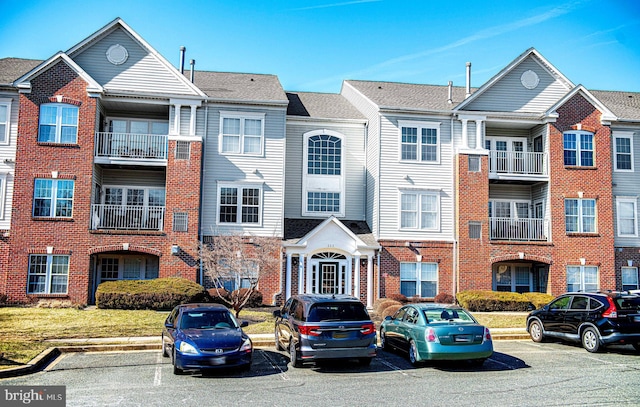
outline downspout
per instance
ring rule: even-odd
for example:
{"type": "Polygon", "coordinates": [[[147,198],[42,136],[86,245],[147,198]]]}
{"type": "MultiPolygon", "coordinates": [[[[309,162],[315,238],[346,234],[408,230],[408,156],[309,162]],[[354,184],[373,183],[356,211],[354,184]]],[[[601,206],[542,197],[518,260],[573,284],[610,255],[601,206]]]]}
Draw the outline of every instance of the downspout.
{"type": "MultiPolygon", "coordinates": [[[[204,196],[203,195],[205,167],[205,149],[206,137],[208,133],[208,102],[205,106],[205,115],[204,132],[202,145],[201,160],[201,171],[200,198],[199,221],[199,237],[200,243],[204,242],[203,241],[202,212],[203,202],[204,196]]],[[[203,287],[204,285],[204,271],[202,259],[200,257],[200,282],[203,287]]]]}
{"type": "MultiPolygon", "coordinates": [[[[454,159],[452,164],[454,168],[452,180],[452,184],[453,198],[452,209],[455,222],[454,223],[453,238],[452,257],[453,261],[452,268],[452,294],[455,300],[459,286],[458,279],[459,275],[458,268],[459,261],[458,244],[459,215],[457,213],[457,202],[459,195],[459,191],[457,191],[456,186],[457,172],[456,159],[454,159]]],[[[453,144],[454,142],[454,117],[452,113],[450,121],[451,125],[451,138],[453,144]]],[[[453,146],[453,151],[456,151],[455,146],[453,146]]],[[[455,157],[459,157],[457,153],[455,157]]]]}

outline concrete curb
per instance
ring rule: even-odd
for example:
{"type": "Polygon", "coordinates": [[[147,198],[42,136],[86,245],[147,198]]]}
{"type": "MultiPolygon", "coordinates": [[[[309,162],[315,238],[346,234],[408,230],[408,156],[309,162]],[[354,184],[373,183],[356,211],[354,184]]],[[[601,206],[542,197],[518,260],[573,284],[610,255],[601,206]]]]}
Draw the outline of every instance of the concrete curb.
{"type": "MultiPolygon", "coordinates": [[[[45,369],[51,363],[63,353],[88,352],[126,351],[149,350],[161,350],[160,337],[132,337],[127,338],[91,338],[71,340],[66,340],[66,342],[75,342],[80,344],[75,345],[51,347],[45,350],[29,362],[28,364],[5,369],[0,369],[0,378],[5,378],[14,377],[31,374],[45,369]]],[[[492,337],[494,341],[505,340],[525,340],[530,338],[528,334],[523,330],[510,329],[505,329],[500,332],[496,332],[492,331],[492,337]]],[[[255,348],[266,348],[274,346],[273,334],[259,334],[257,335],[250,335],[255,348]]]]}

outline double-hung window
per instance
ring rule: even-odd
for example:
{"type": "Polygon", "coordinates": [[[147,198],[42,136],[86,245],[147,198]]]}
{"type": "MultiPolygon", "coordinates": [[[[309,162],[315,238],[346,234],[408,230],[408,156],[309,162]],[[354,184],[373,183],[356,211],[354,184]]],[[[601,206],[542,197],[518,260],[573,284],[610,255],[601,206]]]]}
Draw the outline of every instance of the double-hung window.
{"type": "Polygon", "coordinates": [[[626,198],[622,197],[616,197],[616,216],[617,232],[618,236],[625,236],[634,237],[638,235],[637,230],[637,199],[630,197],[626,198]]]}
{"type": "Polygon", "coordinates": [[[11,109],[11,99],[0,98],[0,144],[9,144],[10,121],[11,109]]]}
{"type": "Polygon", "coordinates": [[[410,297],[424,297],[431,298],[437,296],[438,276],[438,263],[424,263],[420,262],[416,263],[408,262],[400,264],[400,276],[401,294],[410,297]]]}
{"type": "Polygon", "coordinates": [[[440,199],[438,194],[434,192],[401,191],[400,200],[400,229],[407,229],[437,230],[439,226],[440,199]]]}
{"type": "Polygon", "coordinates": [[[633,133],[614,133],[614,171],[633,171],[633,133]]]}
{"type": "Polygon", "coordinates": [[[567,291],[574,292],[580,291],[587,292],[593,292],[598,290],[598,266],[567,266],[566,270],[567,274],[567,291]]]}
{"type": "Polygon", "coordinates": [[[33,217],[64,218],[72,218],[74,190],[74,181],[65,179],[35,179],[34,188],[33,217]]]}
{"type": "Polygon", "coordinates": [[[30,255],[29,262],[27,293],[31,294],[66,294],[68,287],[69,259],[69,255],[30,255]]]}
{"type": "Polygon", "coordinates": [[[73,144],[77,143],[78,119],[78,107],[74,105],[59,103],[47,103],[40,106],[38,142],[51,143],[58,143],[73,144]]]}
{"type": "Polygon", "coordinates": [[[261,220],[261,211],[262,189],[260,186],[252,185],[224,185],[222,184],[218,186],[218,224],[260,224],[261,220]]]}
{"type": "Polygon", "coordinates": [[[420,162],[435,163],[439,162],[439,153],[440,147],[439,138],[439,129],[440,123],[432,122],[399,121],[398,124],[400,131],[400,157],[401,161],[415,161],[420,162]]]}
{"type": "Polygon", "coordinates": [[[263,151],[264,137],[264,114],[245,114],[233,112],[221,112],[220,127],[220,153],[227,154],[262,155],[263,151]]]}
{"type": "Polygon", "coordinates": [[[590,167],[594,166],[594,137],[593,133],[584,131],[576,131],[572,132],[567,132],[563,134],[564,155],[564,166],[577,166],[590,167]]]}
{"type": "Polygon", "coordinates": [[[565,199],[565,224],[566,232],[571,233],[596,233],[596,199],[565,199]]]}

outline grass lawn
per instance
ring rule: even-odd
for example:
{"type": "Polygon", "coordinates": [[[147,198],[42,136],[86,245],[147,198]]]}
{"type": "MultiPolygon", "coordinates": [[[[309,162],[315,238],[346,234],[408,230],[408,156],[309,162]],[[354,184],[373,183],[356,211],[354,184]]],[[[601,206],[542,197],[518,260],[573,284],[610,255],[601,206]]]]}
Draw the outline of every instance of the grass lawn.
{"type": "MultiPolygon", "coordinates": [[[[80,338],[103,338],[129,336],[159,336],[168,311],[129,310],[104,310],[91,307],[83,310],[67,308],[0,307],[0,368],[25,364],[48,347],[68,345],[65,339],[80,338]],[[54,338],[57,342],[43,342],[54,338]]],[[[246,309],[241,311],[239,320],[247,320],[250,325],[244,329],[248,334],[273,333],[273,317],[271,313],[272,307],[263,309],[246,309]]],[[[526,317],[518,314],[483,313],[475,315],[479,322],[490,328],[524,327],[526,317]]]]}

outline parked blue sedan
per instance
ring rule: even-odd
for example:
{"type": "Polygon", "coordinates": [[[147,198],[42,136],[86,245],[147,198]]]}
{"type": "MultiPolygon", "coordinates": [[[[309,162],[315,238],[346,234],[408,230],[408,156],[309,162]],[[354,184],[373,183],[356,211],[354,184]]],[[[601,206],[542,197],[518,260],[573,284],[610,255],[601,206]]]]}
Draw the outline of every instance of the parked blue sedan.
{"type": "Polygon", "coordinates": [[[392,316],[387,316],[383,321],[380,328],[380,344],[383,349],[395,348],[407,352],[411,363],[416,365],[423,361],[436,360],[468,360],[476,364],[480,365],[493,354],[493,344],[489,329],[479,324],[470,313],[461,307],[452,305],[428,303],[407,304],[401,308],[392,316]]]}
{"type": "Polygon", "coordinates": [[[223,367],[241,367],[249,370],[252,359],[253,346],[249,337],[243,332],[242,327],[249,325],[246,321],[240,324],[226,307],[216,304],[184,304],[175,307],[165,321],[162,337],[162,352],[165,357],[171,356],[174,374],[181,374],[186,370],[199,370],[223,367]]]}

